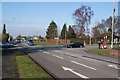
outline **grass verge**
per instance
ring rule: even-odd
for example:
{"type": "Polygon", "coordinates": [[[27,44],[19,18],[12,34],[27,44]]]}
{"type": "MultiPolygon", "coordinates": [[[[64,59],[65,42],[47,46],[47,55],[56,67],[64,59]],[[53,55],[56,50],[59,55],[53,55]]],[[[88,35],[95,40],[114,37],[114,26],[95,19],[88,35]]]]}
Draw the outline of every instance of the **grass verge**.
{"type": "Polygon", "coordinates": [[[120,50],[120,47],[113,47],[113,49],[116,49],[120,50]]]}
{"type": "Polygon", "coordinates": [[[46,80],[44,79],[49,80],[53,80],[51,76],[48,74],[41,68],[36,64],[27,56],[16,56],[16,60],[18,68],[18,70],[20,78],[41,78],[42,80],[46,80]]]}
{"type": "Polygon", "coordinates": [[[98,44],[93,44],[89,45],[91,44],[86,44],[86,46],[98,46],[98,44]]]}
{"type": "Polygon", "coordinates": [[[65,45],[67,44],[65,43],[50,43],[38,41],[33,41],[37,44],[41,44],[46,45],[52,45],[57,46],[55,45],[59,46],[62,45],[60,46],[65,45]]]}
{"type": "Polygon", "coordinates": [[[109,55],[110,51],[109,49],[89,49],[91,50],[86,50],[86,52],[99,54],[100,55],[109,55]]]}

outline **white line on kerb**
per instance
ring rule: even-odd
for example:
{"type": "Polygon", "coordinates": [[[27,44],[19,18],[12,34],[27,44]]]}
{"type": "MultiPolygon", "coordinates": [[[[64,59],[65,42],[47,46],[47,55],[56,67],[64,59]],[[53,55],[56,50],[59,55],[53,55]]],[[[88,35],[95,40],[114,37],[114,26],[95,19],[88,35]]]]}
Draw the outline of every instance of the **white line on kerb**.
{"type": "Polygon", "coordinates": [[[43,53],[50,54],[49,52],[43,51],[43,53]]]}
{"type": "Polygon", "coordinates": [[[97,70],[95,68],[82,64],[74,61],[70,61],[73,63],[80,65],[93,70],[97,70]]]}
{"type": "Polygon", "coordinates": [[[51,55],[58,58],[63,59],[62,57],[55,55],[51,55]]]}

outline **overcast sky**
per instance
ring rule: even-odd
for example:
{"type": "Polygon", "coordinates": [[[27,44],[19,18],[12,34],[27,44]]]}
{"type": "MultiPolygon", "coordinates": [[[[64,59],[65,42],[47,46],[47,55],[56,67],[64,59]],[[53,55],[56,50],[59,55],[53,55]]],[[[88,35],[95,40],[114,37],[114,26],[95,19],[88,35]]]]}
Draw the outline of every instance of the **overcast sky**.
{"type": "MultiPolygon", "coordinates": [[[[90,6],[94,12],[94,17],[93,15],[92,21],[90,27],[93,27],[96,23],[101,21],[102,19],[106,19],[110,17],[112,14],[112,12],[113,2],[2,2],[2,24],[6,24],[7,30],[7,32],[11,34],[12,36],[16,37],[18,35],[29,36],[38,35],[45,36],[46,34],[46,29],[47,29],[49,24],[52,20],[55,21],[58,27],[59,32],[63,26],[64,23],[67,23],[67,28],[70,25],[74,25],[74,21],[73,20],[72,15],[75,10],[79,8],[83,5],[88,6],[90,6]]],[[[118,15],[118,5],[116,1],[115,5],[115,9],[116,9],[115,15],[118,15]]],[[[0,30],[2,30],[2,28],[0,25],[1,29],[0,30]]],[[[0,4],[1,6],[1,2],[0,4]]]]}

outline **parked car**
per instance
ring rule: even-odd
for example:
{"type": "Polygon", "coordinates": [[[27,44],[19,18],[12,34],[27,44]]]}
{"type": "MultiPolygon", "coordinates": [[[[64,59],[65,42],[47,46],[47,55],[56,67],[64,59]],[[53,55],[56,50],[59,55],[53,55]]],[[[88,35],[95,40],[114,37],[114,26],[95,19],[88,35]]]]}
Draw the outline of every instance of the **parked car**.
{"type": "Polygon", "coordinates": [[[17,44],[18,43],[21,43],[21,39],[16,39],[17,44]]]}
{"type": "Polygon", "coordinates": [[[0,47],[5,48],[13,47],[14,45],[14,44],[6,42],[0,42],[0,47]]]}
{"type": "Polygon", "coordinates": [[[67,48],[73,48],[78,47],[83,48],[85,46],[83,44],[78,42],[76,42],[66,45],[67,48]]]}
{"type": "Polygon", "coordinates": [[[28,40],[28,45],[33,46],[31,45],[35,45],[35,44],[32,40],[28,40]]]}

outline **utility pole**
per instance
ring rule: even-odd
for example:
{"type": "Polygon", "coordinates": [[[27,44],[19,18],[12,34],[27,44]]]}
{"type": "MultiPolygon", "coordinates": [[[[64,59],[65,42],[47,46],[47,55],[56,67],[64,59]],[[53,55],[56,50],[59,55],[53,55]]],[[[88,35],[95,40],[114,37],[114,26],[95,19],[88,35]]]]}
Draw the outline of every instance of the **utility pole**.
{"type": "Polygon", "coordinates": [[[65,31],[65,44],[66,42],[66,29],[65,31]]]}
{"type": "Polygon", "coordinates": [[[111,37],[112,35],[111,42],[111,48],[113,48],[113,39],[114,41],[113,36],[114,30],[113,32],[114,24],[114,14],[115,12],[114,3],[113,3],[112,16],[112,32],[111,37]]]}
{"type": "Polygon", "coordinates": [[[89,44],[91,45],[91,32],[90,35],[90,40],[89,44]]]}

